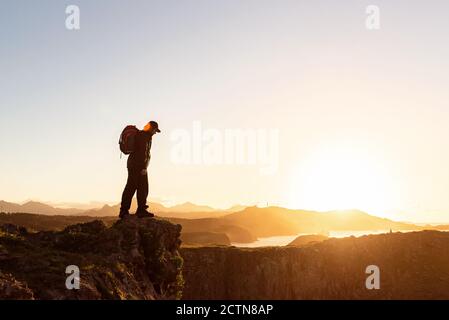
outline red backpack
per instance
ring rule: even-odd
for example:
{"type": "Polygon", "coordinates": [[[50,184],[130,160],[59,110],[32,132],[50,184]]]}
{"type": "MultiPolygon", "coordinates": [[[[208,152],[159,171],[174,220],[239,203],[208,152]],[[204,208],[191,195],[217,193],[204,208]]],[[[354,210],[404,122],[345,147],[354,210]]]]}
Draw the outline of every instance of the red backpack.
{"type": "Polygon", "coordinates": [[[119,141],[120,151],[127,155],[133,152],[135,147],[135,138],[138,131],[139,131],[136,126],[132,125],[127,125],[123,130],[120,136],[119,141]]]}

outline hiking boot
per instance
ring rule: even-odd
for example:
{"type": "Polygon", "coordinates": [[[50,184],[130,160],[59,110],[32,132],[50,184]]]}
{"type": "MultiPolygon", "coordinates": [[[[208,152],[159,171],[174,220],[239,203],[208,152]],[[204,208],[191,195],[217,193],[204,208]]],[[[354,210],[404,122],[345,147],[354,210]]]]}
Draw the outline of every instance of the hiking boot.
{"type": "Polygon", "coordinates": [[[145,209],[139,209],[136,211],[136,216],[140,218],[150,217],[154,217],[154,214],[146,210],[147,207],[148,209],[148,207],[147,205],[145,209]]]}
{"type": "Polygon", "coordinates": [[[125,210],[127,211],[120,211],[119,216],[120,219],[124,219],[130,216],[129,211],[125,210]]]}

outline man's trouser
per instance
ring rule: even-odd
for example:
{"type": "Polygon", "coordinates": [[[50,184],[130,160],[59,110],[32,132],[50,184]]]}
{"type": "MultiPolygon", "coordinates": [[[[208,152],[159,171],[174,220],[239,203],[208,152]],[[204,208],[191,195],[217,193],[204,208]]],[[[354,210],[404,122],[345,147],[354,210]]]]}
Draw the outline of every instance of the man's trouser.
{"type": "Polygon", "coordinates": [[[128,177],[127,182],[122,195],[121,206],[120,211],[126,211],[130,210],[131,202],[135,192],[137,191],[137,197],[138,209],[142,210],[146,209],[146,204],[148,193],[148,178],[147,173],[141,174],[142,169],[128,168],[128,177]]]}

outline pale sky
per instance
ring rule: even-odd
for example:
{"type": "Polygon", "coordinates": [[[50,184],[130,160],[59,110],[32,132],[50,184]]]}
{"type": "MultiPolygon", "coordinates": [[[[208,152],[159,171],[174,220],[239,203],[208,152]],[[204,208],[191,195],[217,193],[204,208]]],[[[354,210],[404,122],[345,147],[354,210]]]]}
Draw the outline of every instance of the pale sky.
{"type": "Polygon", "coordinates": [[[321,210],[356,208],[397,220],[449,222],[449,1],[305,1],[265,0],[92,1],[33,1],[1,0],[0,5],[0,199],[17,202],[29,199],[56,202],[119,202],[126,177],[126,157],[121,158],[117,142],[122,128],[128,123],[142,127],[149,119],[158,121],[163,132],[154,138],[150,168],[150,196],[174,203],[187,201],[221,207],[237,204],[274,204],[288,207],[321,210]],[[213,165],[175,163],[170,155],[175,145],[170,136],[180,128],[192,133],[195,121],[200,121],[202,127],[224,133],[226,129],[279,130],[278,170],[270,175],[262,175],[258,166],[249,164],[213,165]],[[65,7],[71,3],[80,7],[80,30],[70,31],[65,28],[65,7]],[[377,5],[380,10],[380,30],[370,30],[365,27],[367,5],[377,5]]]}

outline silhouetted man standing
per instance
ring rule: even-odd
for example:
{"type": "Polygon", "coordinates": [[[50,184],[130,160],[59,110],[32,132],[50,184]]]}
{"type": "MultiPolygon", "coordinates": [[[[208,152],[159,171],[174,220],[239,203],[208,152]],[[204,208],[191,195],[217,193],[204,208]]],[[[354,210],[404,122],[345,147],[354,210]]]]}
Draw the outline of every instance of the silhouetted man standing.
{"type": "Polygon", "coordinates": [[[122,218],[129,216],[129,211],[134,194],[137,190],[137,198],[138,208],[135,214],[139,217],[154,217],[154,214],[147,211],[148,181],[147,169],[151,156],[150,151],[152,142],[152,138],[154,134],[161,132],[158,127],[158,123],[154,121],[150,121],[144,128],[144,129],[136,133],[134,143],[134,151],[129,155],[127,163],[128,173],[128,177],[126,185],[122,195],[121,205],[119,217],[122,218]]]}

